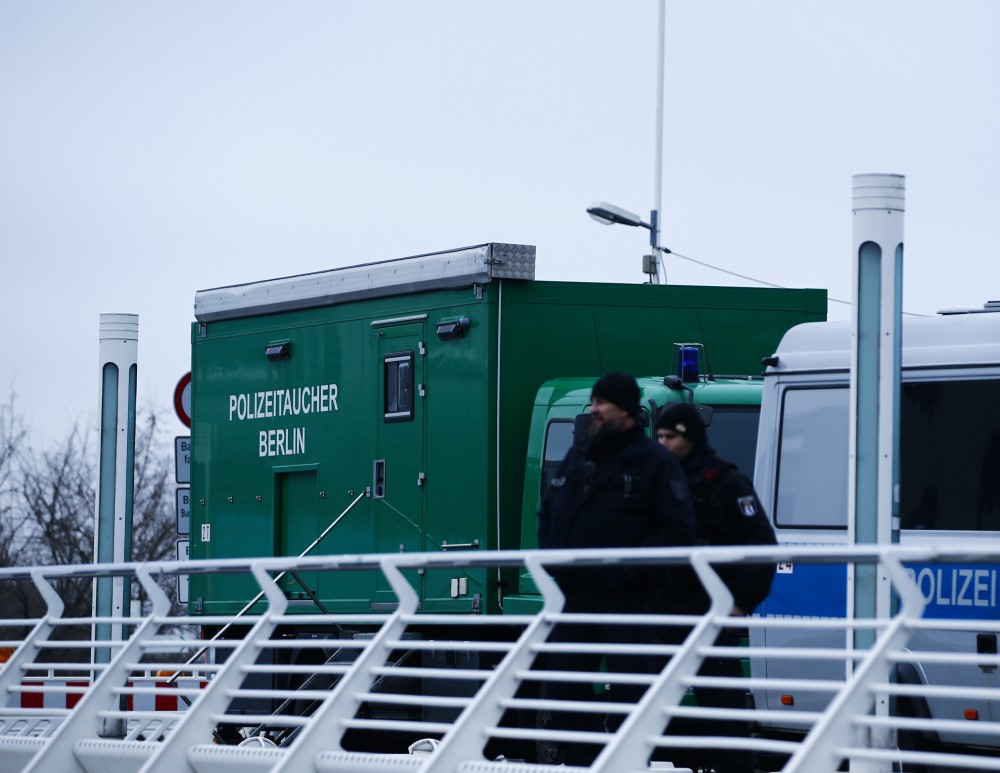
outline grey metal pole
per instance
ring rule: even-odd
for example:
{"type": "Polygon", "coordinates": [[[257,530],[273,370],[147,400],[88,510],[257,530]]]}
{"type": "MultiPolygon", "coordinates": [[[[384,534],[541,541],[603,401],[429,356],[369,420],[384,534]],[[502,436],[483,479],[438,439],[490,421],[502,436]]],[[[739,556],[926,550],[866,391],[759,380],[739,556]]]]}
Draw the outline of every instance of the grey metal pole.
{"type": "MultiPolygon", "coordinates": [[[[854,265],[850,399],[849,533],[854,544],[891,544],[899,542],[898,462],[903,230],[905,207],[905,177],[897,174],[858,174],[853,180],[854,265]]],[[[849,596],[854,618],[886,620],[892,613],[893,600],[889,576],[877,573],[874,564],[857,567],[849,576],[853,591],[849,596]]],[[[874,631],[856,631],[853,644],[860,649],[868,649],[874,641],[874,631]]],[[[872,730],[869,744],[882,749],[894,742],[884,731],[872,730]]],[[[876,696],[875,714],[888,713],[888,696],[876,696]]],[[[866,765],[863,770],[884,770],[866,765]]]]}
{"type": "MultiPolygon", "coordinates": [[[[95,539],[95,563],[129,562],[132,557],[132,533],[138,337],[138,316],[133,314],[102,314],[100,318],[100,400],[99,473],[96,498],[95,539]]],[[[96,617],[124,617],[129,610],[130,582],[122,577],[96,579],[94,586],[93,612],[96,617]]],[[[94,633],[96,639],[118,641],[126,638],[123,624],[97,623],[94,633]]],[[[94,663],[109,663],[110,651],[106,648],[96,648],[94,655],[94,663]]]]}

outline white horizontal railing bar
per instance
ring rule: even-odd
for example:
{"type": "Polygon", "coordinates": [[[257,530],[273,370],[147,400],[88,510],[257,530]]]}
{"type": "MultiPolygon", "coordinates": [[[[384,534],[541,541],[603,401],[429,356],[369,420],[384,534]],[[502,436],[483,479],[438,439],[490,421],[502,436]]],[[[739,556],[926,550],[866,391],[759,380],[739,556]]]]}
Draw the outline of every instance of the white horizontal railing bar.
{"type": "Polygon", "coordinates": [[[855,723],[860,726],[873,727],[893,727],[909,729],[947,731],[996,736],[1000,731],[1000,721],[940,719],[928,719],[887,716],[872,716],[867,715],[855,717],[855,723]]]}
{"type": "Polygon", "coordinates": [[[861,619],[851,620],[844,618],[820,617],[809,617],[761,616],[755,616],[732,618],[728,617],[716,619],[720,626],[726,628],[736,628],[780,630],[831,630],[843,632],[870,630],[879,631],[885,627],[885,621],[874,619],[861,619]]]}
{"type": "Polygon", "coordinates": [[[577,683],[575,682],[588,683],[638,685],[649,685],[655,678],[655,674],[631,674],[623,672],[594,672],[543,670],[516,671],[517,677],[523,681],[540,681],[545,680],[554,682],[577,683]]]}
{"type": "MultiPolygon", "coordinates": [[[[96,648],[109,649],[119,649],[123,647],[127,644],[127,640],[48,640],[41,645],[40,649],[44,650],[49,649],[92,649],[96,648]]],[[[38,663],[39,666],[44,667],[45,663],[38,663]]]]}
{"type": "MultiPolygon", "coordinates": [[[[433,613],[416,613],[414,614],[403,614],[398,618],[405,623],[417,625],[439,625],[457,627],[467,625],[468,617],[464,615],[433,613]]],[[[484,615],[478,618],[489,623],[506,627],[522,627],[530,623],[534,618],[530,616],[520,615],[484,615]]]]}
{"type": "Polygon", "coordinates": [[[29,663],[19,664],[18,668],[23,671],[45,671],[53,678],[72,678],[74,677],[63,674],[56,676],[51,672],[58,671],[69,671],[78,672],[81,676],[88,675],[92,672],[101,672],[104,667],[102,664],[90,664],[66,662],[46,662],[33,664],[29,663]]]}
{"type": "Polygon", "coordinates": [[[439,722],[427,721],[395,720],[357,718],[341,719],[338,724],[345,728],[352,729],[367,729],[409,731],[424,734],[443,734],[450,728],[450,723],[445,721],[439,722]]]}
{"type": "Polygon", "coordinates": [[[381,676],[414,677],[430,677],[449,680],[485,680],[491,675],[491,671],[485,670],[450,668],[451,669],[395,666],[376,666],[371,668],[371,673],[381,676]]]}
{"type": "Polygon", "coordinates": [[[259,646],[263,649],[291,649],[306,650],[349,649],[362,649],[367,646],[367,641],[358,639],[328,639],[324,640],[304,639],[281,639],[260,642],[259,646]]]}
{"type": "Polygon", "coordinates": [[[661,707],[664,716],[704,720],[720,718],[747,720],[752,718],[761,721],[783,720],[799,725],[811,725],[824,715],[820,711],[803,711],[787,712],[775,710],[753,709],[725,709],[681,705],[672,707],[661,707]]]}
{"type": "Polygon", "coordinates": [[[985,618],[974,619],[957,619],[917,618],[906,621],[906,626],[911,629],[916,630],[967,631],[978,632],[1000,632],[1000,620],[985,618]]]}
{"type": "Polygon", "coordinates": [[[174,673],[179,671],[183,674],[190,674],[195,677],[201,672],[207,674],[221,670],[226,667],[225,664],[211,664],[207,663],[189,664],[165,662],[143,662],[135,661],[126,664],[126,668],[140,678],[147,678],[141,675],[147,674],[151,671],[170,671],[174,673]]]}
{"type": "MultiPolygon", "coordinates": [[[[161,626],[178,626],[222,625],[233,620],[233,615],[176,615],[151,615],[153,622],[161,626]]],[[[244,614],[240,619],[240,625],[251,626],[263,616],[259,614],[244,614]]],[[[205,645],[210,640],[198,640],[200,644],[205,645]]]]}
{"type": "Polygon", "coordinates": [[[835,692],[842,688],[843,680],[829,680],[764,677],[713,677],[696,675],[685,679],[685,684],[692,686],[713,687],[727,689],[765,689],[791,691],[835,692]]]}
{"type": "Polygon", "coordinates": [[[955,686],[928,685],[924,684],[919,685],[898,683],[877,682],[869,685],[869,690],[873,692],[904,696],[915,696],[949,698],[959,697],[963,698],[987,700],[997,700],[998,692],[995,687],[967,686],[961,687],[961,696],[956,696],[955,686]]]}
{"type": "Polygon", "coordinates": [[[126,686],[122,687],[112,687],[111,692],[116,695],[122,695],[126,696],[130,695],[139,696],[149,695],[158,696],[196,696],[204,692],[199,688],[190,688],[172,687],[168,688],[146,687],[135,687],[126,686]]]}
{"type": "Polygon", "coordinates": [[[335,675],[345,673],[351,669],[353,664],[348,663],[340,664],[312,665],[261,665],[255,664],[243,666],[240,671],[249,674],[257,673],[270,674],[330,674],[335,675]]]}
{"type": "Polygon", "coordinates": [[[462,651],[469,652],[474,649],[479,652],[508,652],[515,644],[511,642],[474,641],[447,641],[438,639],[430,640],[421,640],[405,639],[388,641],[386,645],[396,649],[408,649],[416,651],[462,651]]]}
{"type": "Polygon", "coordinates": [[[794,647],[757,647],[747,651],[756,657],[762,657],[801,660],[832,660],[836,661],[857,660],[864,658],[867,654],[867,650],[849,649],[794,647]]]}
{"type": "Polygon", "coordinates": [[[538,653],[573,654],[588,654],[598,651],[602,654],[616,654],[653,655],[670,656],[675,654],[681,650],[681,645],[667,644],[639,644],[595,643],[561,643],[539,643],[531,646],[531,651],[538,653]]]}
{"type": "Polygon", "coordinates": [[[672,736],[658,736],[648,739],[655,746],[663,749],[678,748],[703,747],[707,741],[714,743],[718,742],[719,746],[725,745],[729,748],[751,749],[776,754],[792,754],[798,747],[798,742],[777,739],[759,738],[742,739],[743,743],[738,746],[728,744],[729,739],[716,737],[700,736],[670,735],[672,736]]]}
{"type": "Polygon", "coordinates": [[[996,758],[957,754],[945,754],[929,752],[909,752],[901,750],[889,750],[869,749],[858,747],[838,747],[836,752],[846,758],[862,760],[893,762],[912,762],[924,765],[967,768],[978,771],[1000,770],[1000,758],[996,758]]]}
{"type": "MultiPolygon", "coordinates": [[[[458,553],[419,553],[392,555],[392,563],[399,568],[518,567],[531,555],[541,555],[543,566],[585,566],[604,565],[625,559],[634,564],[671,564],[686,565],[694,554],[703,556],[711,563],[727,563],[751,559],[762,563],[791,562],[808,559],[813,563],[878,563],[888,549],[902,562],[947,563],[979,563],[997,560],[997,553],[971,541],[967,544],[928,547],[912,546],[777,546],[680,548],[649,548],[528,551],[473,551],[458,553]]],[[[320,571],[324,569],[379,570],[386,559],[385,553],[364,555],[213,559],[156,562],[146,565],[152,573],[185,574],[249,573],[251,564],[258,563],[268,572],[279,572],[289,568],[304,571],[320,571]]],[[[0,580],[29,579],[33,570],[40,570],[47,579],[70,577],[125,576],[134,573],[139,563],[124,562],[88,565],[40,567],[0,567],[0,580]]]]}
{"type": "Polygon", "coordinates": [[[184,712],[177,710],[132,710],[128,711],[109,709],[103,709],[95,711],[95,716],[102,718],[119,718],[126,717],[130,719],[138,719],[159,720],[167,722],[175,721],[183,716],[184,712]]]}
{"type": "Polygon", "coordinates": [[[13,685],[8,688],[8,692],[15,693],[44,694],[64,694],[71,693],[80,694],[86,689],[86,685],[48,685],[26,684],[22,683],[21,685],[13,685]]]}
{"type": "Polygon", "coordinates": [[[529,708],[541,710],[552,710],[583,713],[595,713],[624,714],[633,710],[636,704],[610,701],[585,701],[526,698],[508,698],[500,702],[506,708],[529,708]]]}
{"type": "Polygon", "coordinates": [[[904,662],[909,663],[919,662],[941,664],[986,665],[1000,666],[1000,656],[983,654],[950,652],[916,651],[902,651],[889,654],[889,659],[893,662],[900,663],[904,662]]]}
{"type": "Polygon", "coordinates": [[[232,698],[254,698],[315,701],[325,699],[328,695],[328,690],[290,689],[266,689],[237,688],[225,691],[226,696],[232,698]]]}
{"type": "MultiPolygon", "coordinates": [[[[281,625],[292,624],[307,626],[329,626],[330,622],[344,624],[359,624],[382,623],[391,617],[383,612],[375,612],[373,613],[341,613],[325,614],[303,613],[275,615],[273,619],[281,625]]],[[[232,622],[232,616],[223,619],[232,622]]],[[[191,619],[197,621],[197,617],[191,619]]]]}
{"type": "Polygon", "coordinates": [[[367,703],[394,704],[393,705],[431,706],[447,708],[463,708],[471,702],[472,697],[452,697],[428,695],[416,695],[366,692],[361,694],[362,700],[367,703]]]}
{"type": "Polygon", "coordinates": [[[289,727],[299,727],[310,723],[310,717],[294,717],[286,715],[276,715],[244,713],[246,714],[209,714],[208,717],[211,722],[218,724],[263,725],[289,727]]]}

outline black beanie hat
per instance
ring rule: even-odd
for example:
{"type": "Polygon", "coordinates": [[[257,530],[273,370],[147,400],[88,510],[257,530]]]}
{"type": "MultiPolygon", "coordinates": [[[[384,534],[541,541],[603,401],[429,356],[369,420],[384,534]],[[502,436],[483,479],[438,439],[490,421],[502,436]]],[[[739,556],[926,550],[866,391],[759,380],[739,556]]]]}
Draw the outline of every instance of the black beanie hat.
{"type": "Polygon", "coordinates": [[[693,441],[698,446],[706,441],[706,426],[700,412],[696,406],[688,403],[673,403],[665,406],[659,414],[656,423],[656,430],[667,429],[693,441]]]}
{"type": "Polygon", "coordinates": [[[595,383],[592,390],[591,398],[598,397],[614,404],[634,417],[638,417],[640,413],[640,390],[634,377],[628,374],[620,372],[614,372],[604,376],[595,383]]]}

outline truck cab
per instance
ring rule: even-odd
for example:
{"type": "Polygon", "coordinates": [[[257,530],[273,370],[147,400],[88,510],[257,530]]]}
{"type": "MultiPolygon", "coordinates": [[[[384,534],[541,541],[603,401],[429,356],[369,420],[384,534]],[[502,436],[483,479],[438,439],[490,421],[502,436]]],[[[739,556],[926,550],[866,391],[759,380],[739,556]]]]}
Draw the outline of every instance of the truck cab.
{"type": "MultiPolygon", "coordinates": [[[[655,435],[655,421],[660,410],[669,403],[690,402],[710,409],[702,412],[710,428],[711,443],[722,457],[733,462],[749,476],[753,474],[763,380],[758,377],[689,375],[686,379],[679,376],[637,378],[641,396],[641,422],[650,436],[655,435]]],[[[523,500],[521,545],[523,549],[537,549],[537,513],[548,482],[577,438],[585,433],[590,419],[590,396],[596,377],[555,378],[543,383],[535,398],[530,424],[523,500]]],[[[504,597],[504,612],[510,614],[533,613],[540,608],[540,598],[531,577],[522,573],[516,592],[504,597]]]]}

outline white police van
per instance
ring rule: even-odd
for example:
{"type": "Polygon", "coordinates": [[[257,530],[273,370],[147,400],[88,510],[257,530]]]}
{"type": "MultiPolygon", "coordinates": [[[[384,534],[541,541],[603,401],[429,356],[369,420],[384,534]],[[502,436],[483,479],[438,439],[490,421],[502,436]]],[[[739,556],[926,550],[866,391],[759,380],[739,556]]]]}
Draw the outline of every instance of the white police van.
{"type": "MultiPolygon", "coordinates": [[[[939,544],[952,540],[1000,540],[1000,301],[980,309],[942,313],[935,317],[903,319],[900,397],[900,544],[939,544]]],[[[782,544],[842,544],[848,539],[849,375],[851,360],[851,326],[849,322],[806,323],[791,329],[767,363],[754,482],[782,544]]],[[[928,605],[924,616],[945,620],[997,620],[1000,616],[998,564],[908,565],[928,605]]],[[[914,684],[944,683],[997,689],[995,700],[972,694],[967,699],[934,697],[933,690],[911,700],[899,710],[914,717],[1000,719],[1000,674],[992,666],[919,663],[901,665],[895,678],[914,684]]],[[[779,566],[771,595],[757,611],[763,616],[844,618],[848,591],[846,565],[779,566]]],[[[972,631],[916,633],[911,647],[969,653],[997,653],[997,635],[972,631]]],[[[751,663],[756,674],[765,668],[767,676],[843,679],[843,664],[803,659],[795,661],[762,658],[751,663]]],[[[780,712],[810,711],[825,705],[829,694],[761,689],[755,693],[756,706],[780,712]]],[[[823,647],[836,635],[771,629],[752,632],[753,645],[823,647]]],[[[917,741],[983,746],[983,736],[942,730],[936,738],[917,741]]],[[[763,723],[771,730],[795,729],[794,721],[763,723]]],[[[1000,737],[986,742],[1000,747],[1000,737]]]]}

